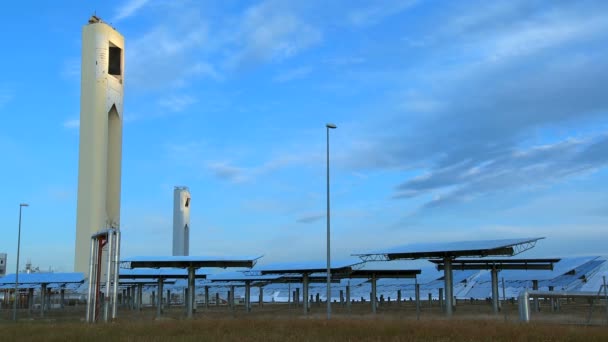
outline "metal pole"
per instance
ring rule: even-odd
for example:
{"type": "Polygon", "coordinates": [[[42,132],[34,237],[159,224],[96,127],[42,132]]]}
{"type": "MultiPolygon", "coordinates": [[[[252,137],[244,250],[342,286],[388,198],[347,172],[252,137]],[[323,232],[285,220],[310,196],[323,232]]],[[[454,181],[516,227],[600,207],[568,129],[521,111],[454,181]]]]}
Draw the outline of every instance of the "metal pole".
{"type": "Polygon", "coordinates": [[[17,256],[16,263],[15,280],[14,297],[15,295],[13,310],[13,320],[17,321],[17,317],[18,287],[19,267],[20,249],[21,222],[22,220],[22,207],[29,205],[22,203],[19,206],[19,216],[18,233],[17,256]]]}
{"type": "Polygon", "coordinates": [[[86,316],[86,320],[89,324],[94,321],[92,310],[93,304],[93,288],[94,266],[94,259],[95,251],[96,239],[92,238],[91,241],[90,259],[89,272],[88,282],[89,282],[88,286],[87,309],[86,316]]]}
{"type": "Polygon", "coordinates": [[[606,311],[607,325],[608,323],[608,290],[606,286],[607,286],[606,281],[606,276],[603,276],[603,281],[604,291],[605,299],[606,311]]]}
{"type": "Polygon", "coordinates": [[[519,308],[519,315],[520,321],[528,323],[530,320],[529,300],[529,296],[527,291],[523,291],[519,296],[518,300],[519,308]]]}
{"type": "Polygon", "coordinates": [[[506,296],[505,281],[503,276],[502,278],[502,284],[503,300],[503,304],[504,320],[507,321],[507,311],[505,307],[506,303],[506,296]]]}
{"type": "Polygon", "coordinates": [[[335,128],[335,125],[326,124],[326,132],[327,142],[326,147],[327,151],[326,155],[327,161],[326,167],[327,167],[327,213],[326,217],[327,225],[327,297],[327,320],[331,319],[331,274],[330,251],[330,177],[329,154],[329,128],[335,128]]]}
{"type": "Polygon", "coordinates": [[[250,281],[246,281],[245,288],[245,300],[246,312],[250,312],[250,281]]]}
{"type": "Polygon", "coordinates": [[[111,282],[112,262],[113,249],[114,241],[114,237],[112,233],[108,230],[106,237],[107,241],[107,254],[108,252],[106,271],[106,281],[104,301],[104,321],[108,323],[110,311],[110,302],[111,298],[110,293],[111,282]]]}
{"type": "Polygon", "coordinates": [[[113,320],[117,317],[117,299],[118,293],[119,273],[120,251],[121,236],[120,232],[117,228],[115,231],[115,237],[114,266],[113,279],[114,283],[113,290],[112,317],[113,320]]]}

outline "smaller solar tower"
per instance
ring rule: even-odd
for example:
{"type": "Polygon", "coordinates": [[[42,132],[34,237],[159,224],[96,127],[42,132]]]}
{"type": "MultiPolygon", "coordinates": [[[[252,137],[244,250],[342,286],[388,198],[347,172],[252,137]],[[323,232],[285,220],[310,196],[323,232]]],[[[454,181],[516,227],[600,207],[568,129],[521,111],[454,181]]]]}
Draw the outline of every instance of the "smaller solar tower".
{"type": "Polygon", "coordinates": [[[190,204],[191,196],[188,187],[174,187],[174,200],[173,223],[173,243],[172,256],[189,256],[189,241],[190,219],[190,204]]]}

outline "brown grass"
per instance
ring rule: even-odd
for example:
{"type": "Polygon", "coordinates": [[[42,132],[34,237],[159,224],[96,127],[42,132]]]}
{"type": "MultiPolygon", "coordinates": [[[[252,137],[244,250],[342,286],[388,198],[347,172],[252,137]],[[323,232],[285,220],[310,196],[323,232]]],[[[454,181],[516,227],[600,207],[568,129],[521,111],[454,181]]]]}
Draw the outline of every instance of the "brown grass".
{"type": "MultiPolygon", "coordinates": [[[[498,316],[490,315],[486,305],[460,306],[453,320],[447,320],[438,308],[424,308],[420,322],[416,320],[415,310],[408,306],[393,306],[381,308],[376,316],[369,314],[369,305],[355,305],[351,313],[346,312],[344,308],[336,305],[332,321],[325,321],[324,306],[315,304],[309,317],[303,317],[300,308],[290,308],[285,305],[266,305],[262,307],[254,307],[252,313],[245,313],[240,306],[235,311],[225,307],[200,308],[194,320],[183,319],[183,307],[173,307],[166,311],[162,320],[155,320],[155,308],[147,308],[141,312],[122,309],[119,313],[120,318],[116,323],[90,325],[80,322],[84,308],[50,311],[44,319],[35,313],[31,317],[25,312],[20,313],[22,318],[16,325],[5,317],[6,311],[0,316],[0,341],[164,341],[168,340],[191,341],[420,341],[608,341],[608,326],[560,325],[552,322],[565,323],[559,314],[543,312],[545,319],[527,324],[517,323],[516,312],[511,312],[506,323],[503,315],[498,316]]],[[[589,311],[585,308],[576,309],[576,316],[580,316],[589,311]]]]}
{"type": "Polygon", "coordinates": [[[328,321],[321,319],[245,319],[214,318],[210,319],[143,321],[132,321],[124,320],[109,324],[88,325],[80,322],[65,322],[37,321],[0,324],[0,341],[158,341],[173,340],[196,341],[206,340],[241,341],[487,341],[608,341],[608,328],[538,324],[520,324],[509,322],[483,320],[479,321],[445,320],[419,321],[387,319],[366,319],[346,320],[342,318],[328,321]]]}

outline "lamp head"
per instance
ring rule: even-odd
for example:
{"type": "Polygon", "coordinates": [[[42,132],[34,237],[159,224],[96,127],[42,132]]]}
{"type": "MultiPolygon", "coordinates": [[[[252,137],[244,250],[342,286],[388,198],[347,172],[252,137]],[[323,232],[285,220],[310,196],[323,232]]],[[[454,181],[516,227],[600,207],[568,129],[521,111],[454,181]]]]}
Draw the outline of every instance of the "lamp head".
{"type": "Polygon", "coordinates": [[[30,205],[26,203],[22,203],[21,202],[20,207],[27,207],[30,205]]]}
{"type": "Polygon", "coordinates": [[[338,127],[334,124],[332,123],[328,123],[327,122],[326,127],[331,129],[335,129],[338,127]]]}

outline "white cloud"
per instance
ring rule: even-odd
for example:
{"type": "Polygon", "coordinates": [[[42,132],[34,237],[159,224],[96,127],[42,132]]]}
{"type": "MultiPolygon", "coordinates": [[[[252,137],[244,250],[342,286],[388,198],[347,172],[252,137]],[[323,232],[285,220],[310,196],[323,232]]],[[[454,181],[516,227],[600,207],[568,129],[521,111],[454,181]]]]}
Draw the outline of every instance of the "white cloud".
{"type": "Polygon", "coordinates": [[[305,22],[292,11],[277,5],[275,2],[268,1],[252,7],[245,12],[240,29],[236,36],[238,51],[231,62],[232,66],[239,68],[262,62],[279,61],[289,58],[318,43],[322,40],[322,34],[320,30],[305,22]]]}
{"type": "Polygon", "coordinates": [[[67,129],[79,129],[80,123],[79,119],[70,119],[63,122],[63,127],[67,129]]]}
{"type": "Polygon", "coordinates": [[[245,169],[233,166],[225,162],[212,162],[207,165],[207,168],[218,178],[229,181],[233,183],[240,183],[248,180],[250,178],[246,175],[246,171],[245,169]]]}
{"type": "Polygon", "coordinates": [[[173,95],[161,98],[158,102],[159,105],[170,110],[174,112],[178,112],[182,111],[191,105],[197,102],[197,99],[189,95],[173,95]]]}
{"type": "Polygon", "coordinates": [[[348,13],[348,19],[351,24],[358,27],[374,25],[389,16],[394,15],[407,9],[415,5],[417,1],[413,0],[390,0],[386,1],[374,1],[372,5],[363,8],[359,8],[348,13]]]}
{"type": "Polygon", "coordinates": [[[126,51],[128,70],[126,75],[130,87],[134,87],[138,90],[152,90],[182,87],[195,77],[207,76],[213,79],[221,79],[220,75],[209,62],[204,61],[202,57],[204,45],[208,40],[207,25],[196,12],[189,13],[184,11],[172,13],[182,19],[179,23],[171,20],[165,20],[155,26],[138,38],[131,40],[129,47],[126,51]]]}
{"type": "Polygon", "coordinates": [[[117,9],[115,16],[113,20],[116,22],[128,18],[132,16],[149,2],[149,0],[130,0],[123,3],[121,7],[117,9]]]}

